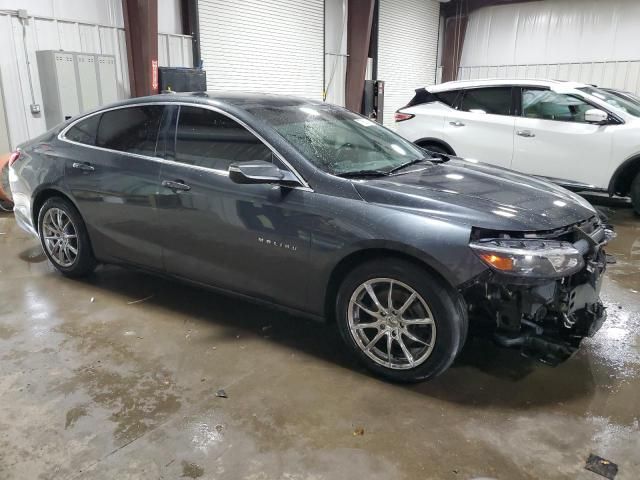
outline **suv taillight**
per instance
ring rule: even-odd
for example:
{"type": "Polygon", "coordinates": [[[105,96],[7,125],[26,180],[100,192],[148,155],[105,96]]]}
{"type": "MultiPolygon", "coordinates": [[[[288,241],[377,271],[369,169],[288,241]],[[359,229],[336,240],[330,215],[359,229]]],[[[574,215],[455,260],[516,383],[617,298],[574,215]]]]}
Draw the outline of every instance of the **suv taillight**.
{"type": "Polygon", "coordinates": [[[403,113],[399,111],[395,111],[394,118],[395,122],[400,122],[408,120],[414,117],[416,115],[405,113],[403,113]]]}
{"type": "Polygon", "coordinates": [[[8,164],[10,167],[19,159],[20,155],[20,151],[19,150],[15,150],[17,151],[12,152],[9,158],[8,164]]]}

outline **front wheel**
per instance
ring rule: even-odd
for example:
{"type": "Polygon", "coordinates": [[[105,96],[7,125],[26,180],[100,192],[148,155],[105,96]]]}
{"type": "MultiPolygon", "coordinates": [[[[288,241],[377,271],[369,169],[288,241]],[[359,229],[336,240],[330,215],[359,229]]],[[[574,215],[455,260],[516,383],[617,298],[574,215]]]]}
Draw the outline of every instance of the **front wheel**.
{"type": "Polygon", "coordinates": [[[631,187],[630,195],[633,207],[636,214],[640,215],[640,173],[638,173],[632,182],[631,187]]]}
{"type": "Polygon", "coordinates": [[[59,197],[52,197],[46,201],[40,210],[38,217],[38,230],[42,246],[47,256],[54,266],[63,274],[70,277],[78,277],[87,275],[95,269],[96,263],[92,250],[86,227],[78,211],[69,200],[59,197]]]}
{"type": "Polygon", "coordinates": [[[404,382],[416,382],[432,378],[442,373],[451,365],[461,348],[467,333],[467,318],[456,292],[424,269],[402,259],[385,259],[364,264],[351,271],[344,280],[338,293],[336,304],[338,325],[343,340],[365,366],[375,373],[393,381],[404,382]]]}

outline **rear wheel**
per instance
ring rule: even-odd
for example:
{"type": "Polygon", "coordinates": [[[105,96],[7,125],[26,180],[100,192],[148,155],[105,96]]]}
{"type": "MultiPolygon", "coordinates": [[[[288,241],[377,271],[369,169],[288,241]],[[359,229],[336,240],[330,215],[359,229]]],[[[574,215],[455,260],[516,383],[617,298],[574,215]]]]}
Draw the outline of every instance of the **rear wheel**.
{"type": "Polygon", "coordinates": [[[636,214],[640,215],[640,173],[638,173],[632,182],[631,186],[630,195],[633,207],[636,213],[636,214]]]}
{"type": "Polygon", "coordinates": [[[386,259],[366,263],[357,267],[346,276],[339,290],[336,304],[338,324],[343,340],[359,360],[373,372],[393,381],[404,382],[415,382],[432,378],[442,373],[451,365],[461,348],[467,333],[467,319],[456,292],[424,269],[402,259],[386,259]]]}
{"type": "Polygon", "coordinates": [[[96,264],[85,225],[79,213],[70,201],[60,197],[52,197],[46,201],[40,210],[38,217],[38,229],[41,243],[46,255],[55,267],[63,274],[70,277],[79,277],[91,273],[95,268],[96,264]]]}

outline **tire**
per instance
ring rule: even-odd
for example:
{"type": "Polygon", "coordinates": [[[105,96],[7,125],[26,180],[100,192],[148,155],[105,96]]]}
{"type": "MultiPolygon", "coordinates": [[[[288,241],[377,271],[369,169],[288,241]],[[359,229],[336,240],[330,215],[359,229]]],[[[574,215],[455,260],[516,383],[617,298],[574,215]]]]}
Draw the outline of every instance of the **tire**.
{"type": "Polygon", "coordinates": [[[630,191],[630,195],[633,207],[636,214],[640,216],[640,173],[638,173],[632,182],[630,191]]]}
{"type": "Polygon", "coordinates": [[[38,231],[43,250],[54,267],[66,276],[74,278],[85,276],[91,273],[95,268],[97,264],[94,256],[85,224],[80,214],[70,201],[64,198],[56,196],[48,199],[43,205],[38,214],[38,231]]]}
{"type": "Polygon", "coordinates": [[[362,364],[374,373],[391,381],[407,383],[427,380],[442,374],[452,363],[461,350],[467,335],[468,322],[463,300],[456,291],[430,272],[403,259],[387,258],[364,263],[352,270],[343,280],[336,299],[336,318],[341,337],[349,349],[362,364]],[[369,292],[369,286],[378,299],[381,308],[376,306],[369,292]],[[388,295],[390,288],[392,292],[392,309],[388,308],[388,295]],[[407,306],[408,301],[415,292],[414,300],[407,306]],[[391,340],[391,355],[386,347],[391,340]],[[407,352],[411,355],[413,363],[408,359],[407,352]],[[362,323],[375,326],[361,327],[362,323]],[[414,338],[408,338],[406,331],[414,338]]]}

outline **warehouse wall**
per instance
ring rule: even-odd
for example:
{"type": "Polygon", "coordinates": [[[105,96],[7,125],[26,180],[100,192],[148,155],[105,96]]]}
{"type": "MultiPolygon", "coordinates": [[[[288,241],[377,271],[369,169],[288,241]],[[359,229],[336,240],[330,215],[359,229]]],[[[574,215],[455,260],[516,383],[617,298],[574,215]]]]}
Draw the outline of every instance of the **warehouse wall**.
{"type": "Polygon", "coordinates": [[[408,103],[413,96],[416,88],[423,87],[434,84],[436,79],[440,4],[434,0],[380,0],[379,13],[378,79],[385,81],[384,122],[385,126],[394,126],[394,112],[408,103]]]}
{"type": "MultiPolygon", "coordinates": [[[[121,0],[0,0],[0,43],[4,49],[0,59],[0,84],[3,88],[6,116],[9,120],[9,136],[11,148],[46,131],[44,114],[31,115],[29,106],[32,102],[27,63],[25,56],[25,43],[29,60],[35,103],[43,105],[38,71],[34,51],[55,49],[115,55],[116,61],[118,96],[123,99],[129,97],[129,83],[122,6],[121,0]],[[14,11],[19,8],[27,10],[29,17],[25,30],[14,11]]],[[[192,66],[191,37],[178,34],[181,22],[169,4],[178,4],[179,0],[159,0],[159,25],[164,25],[172,31],[159,33],[159,65],[164,66],[192,66]]]]}
{"type": "Polygon", "coordinates": [[[325,31],[324,35],[325,41],[325,54],[324,97],[327,102],[343,106],[345,105],[345,90],[347,59],[347,24],[348,0],[325,0],[325,31]]]}
{"type": "Polygon", "coordinates": [[[324,0],[246,0],[240,1],[218,0],[198,0],[201,53],[207,75],[208,90],[229,90],[291,94],[321,100],[323,96],[324,58],[324,0]]]}
{"type": "Polygon", "coordinates": [[[514,77],[527,78],[547,78],[580,81],[604,86],[621,88],[640,93],[640,50],[637,46],[637,26],[640,21],[640,3],[636,0],[547,0],[539,2],[506,5],[483,8],[471,14],[466,34],[459,72],[459,79],[514,77]]]}

